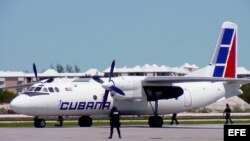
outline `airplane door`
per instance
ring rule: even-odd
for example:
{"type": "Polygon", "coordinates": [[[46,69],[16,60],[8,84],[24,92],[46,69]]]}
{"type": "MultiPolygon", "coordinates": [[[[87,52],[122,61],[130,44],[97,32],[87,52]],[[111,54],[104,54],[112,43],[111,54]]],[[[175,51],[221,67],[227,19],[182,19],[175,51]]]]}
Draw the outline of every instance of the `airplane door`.
{"type": "Polygon", "coordinates": [[[191,94],[189,90],[185,89],[184,92],[184,106],[186,107],[190,107],[192,104],[192,99],[191,94]]]}

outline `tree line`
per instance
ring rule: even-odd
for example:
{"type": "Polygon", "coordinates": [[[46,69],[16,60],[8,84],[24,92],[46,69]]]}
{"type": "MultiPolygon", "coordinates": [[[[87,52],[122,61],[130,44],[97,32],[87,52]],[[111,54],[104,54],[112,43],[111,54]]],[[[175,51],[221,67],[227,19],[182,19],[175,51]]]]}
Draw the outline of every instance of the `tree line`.
{"type": "Polygon", "coordinates": [[[55,67],[52,63],[50,66],[50,68],[55,70],[59,73],[66,73],[64,72],[71,73],[79,73],[80,72],[80,68],[76,65],[72,66],[68,64],[67,63],[65,67],[62,66],[64,65],[58,64],[57,63],[55,67]]]}
{"type": "Polygon", "coordinates": [[[250,84],[246,84],[242,86],[241,89],[243,92],[243,94],[238,96],[245,101],[250,104],[250,84]]]}

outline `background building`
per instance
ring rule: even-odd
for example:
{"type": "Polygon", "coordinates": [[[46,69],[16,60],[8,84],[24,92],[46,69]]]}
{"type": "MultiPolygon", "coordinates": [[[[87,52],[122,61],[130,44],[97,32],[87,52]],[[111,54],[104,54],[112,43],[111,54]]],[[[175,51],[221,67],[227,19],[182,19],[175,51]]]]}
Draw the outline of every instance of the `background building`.
{"type": "MultiPolygon", "coordinates": [[[[120,68],[115,67],[114,70],[114,76],[183,76],[200,68],[193,64],[191,64],[193,65],[186,63],[180,67],[170,67],[163,65],[159,66],[155,64],[150,65],[148,64],[141,66],[138,65],[133,67],[129,67],[125,66],[120,68]]],[[[87,72],[75,73],[59,73],[53,69],[49,69],[45,71],[42,73],[38,73],[38,76],[39,80],[45,79],[48,78],[64,78],[62,77],[71,78],[85,78],[95,76],[108,77],[109,75],[110,68],[105,69],[102,73],[98,70],[93,68],[86,71],[87,72]]],[[[36,81],[35,77],[33,73],[17,72],[4,71],[0,71],[0,87],[5,87],[19,85],[30,83],[36,81]]],[[[242,67],[237,68],[238,77],[241,78],[246,77],[250,77],[250,71],[242,67]]],[[[11,88],[7,90],[16,93],[21,92],[26,90],[26,88],[11,88]]]]}

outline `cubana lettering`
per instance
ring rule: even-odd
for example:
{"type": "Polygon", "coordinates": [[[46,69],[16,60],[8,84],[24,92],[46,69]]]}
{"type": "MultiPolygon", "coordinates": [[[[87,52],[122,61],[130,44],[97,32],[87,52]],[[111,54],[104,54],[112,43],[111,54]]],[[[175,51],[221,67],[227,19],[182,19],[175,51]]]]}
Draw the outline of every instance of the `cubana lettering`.
{"type": "MultiPolygon", "coordinates": [[[[61,102],[60,106],[60,110],[93,110],[100,109],[102,108],[103,102],[61,102]]],[[[111,102],[105,102],[103,108],[105,109],[109,109],[111,104],[111,102]]]]}

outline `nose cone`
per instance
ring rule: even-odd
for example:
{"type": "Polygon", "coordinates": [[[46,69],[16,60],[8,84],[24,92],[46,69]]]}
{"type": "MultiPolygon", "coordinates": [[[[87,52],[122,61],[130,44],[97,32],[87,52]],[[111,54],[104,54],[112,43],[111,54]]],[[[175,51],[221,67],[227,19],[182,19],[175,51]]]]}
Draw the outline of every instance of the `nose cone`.
{"type": "Polygon", "coordinates": [[[22,94],[18,96],[11,101],[10,106],[13,111],[17,113],[25,114],[26,113],[28,109],[27,110],[28,106],[28,102],[29,104],[28,98],[29,96],[22,94]]]}

